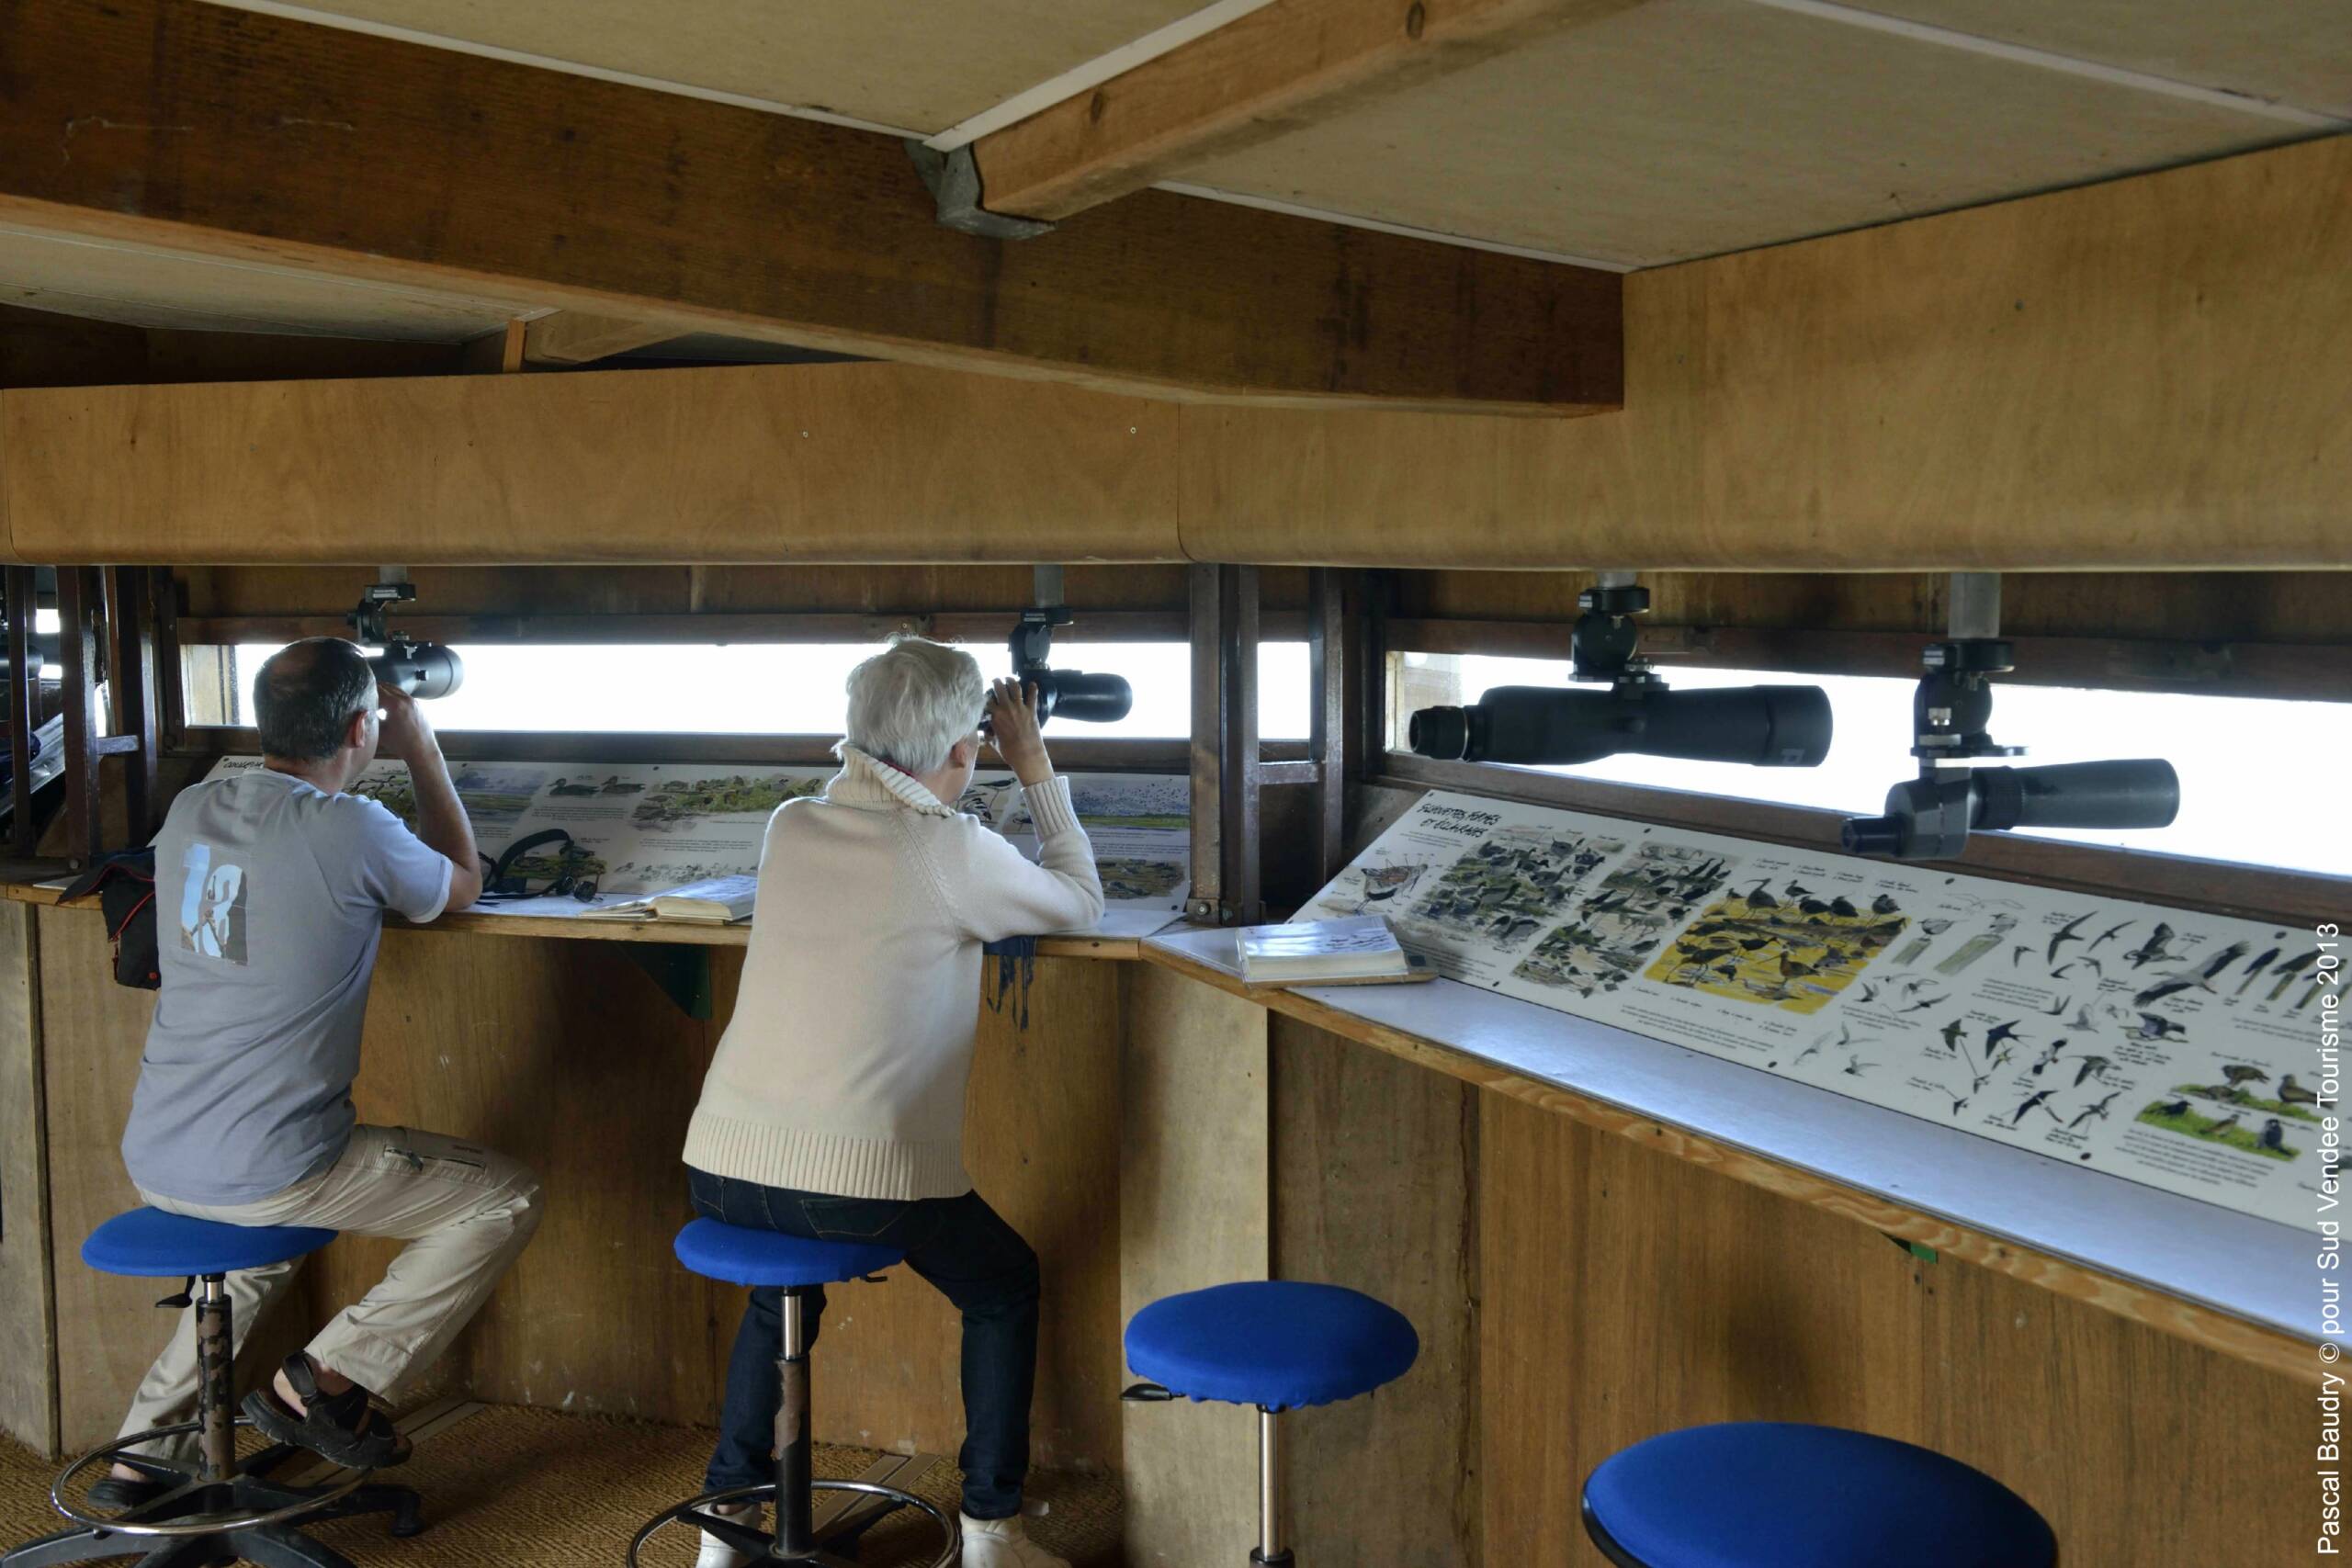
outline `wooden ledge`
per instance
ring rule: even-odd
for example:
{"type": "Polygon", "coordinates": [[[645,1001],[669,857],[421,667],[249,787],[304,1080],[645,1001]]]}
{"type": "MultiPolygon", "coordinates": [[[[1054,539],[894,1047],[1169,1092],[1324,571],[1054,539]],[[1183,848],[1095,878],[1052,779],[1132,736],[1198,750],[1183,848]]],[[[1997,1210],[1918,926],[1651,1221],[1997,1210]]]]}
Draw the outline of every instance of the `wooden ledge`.
{"type": "Polygon", "coordinates": [[[1985,1267],[2309,1384],[2320,1380],[2315,1343],[2280,1326],[2301,1319],[2294,1283],[2308,1284],[2312,1239],[2294,1229],[2057,1163],[1676,1046],[1442,979],[1432,986],[1324,990],[1244,987],[1231,961],[1231,931],[1178,929],[1144,941],[1142,959],[1357,1043],[1510,1096],[1955,1258],[1985,1267]],[[1991,1206],[2070,1233],[2063,1248],[2028,1236],[2025,1224],[1986,1225],[1968,1211],[1991,1206]],[[1730,1107],[1707,1131],[1645,1113],[1645,1101],[1700,1113],[1730,1107]],[[1385,1012],[1443,1018],[1450,1042],[1374,1015],[1385,1012]],[[1883,1190],[1805,1168],[1817,1153],[1829,1165],[1866,1168],[1883,1190]],[[1775,1101],[1801,1097],[1816,1116],[1801,1122],[1776,1113],[1775,1101]],[[1908,1187],[1932,1190],[1942,1212],[1893,1195],[1908,1187]],[[2205,1271],[2194,1284],[2162,1277],[2191,1265],[2205,1271]],[[1949,1160],[1970,1156],[1965,1182],[1955,1179],[1949,1160]],[[1596,1083],[1624,1096],[1602,1099],[1596,1083]]]}
{"type": "MultiPolygon", "coordinates": [[[[747,947],[750,932],[748,926],[710,926],[679,922],[600,920],[458,912],[420,926],[391,916],[385,923],[389,931],[741,948],[747,947]]],[[[1038,956],[1064,958],[1135,959],[1140,957],[1140,939],[1114,937],[1060,936],[1039,939],[1038,956]]],[[[55,906],[61,904],[61,890],[25,883],[0,884],[0,897],[22,903],[55,906]]],[[[74,908],[96,908],[87,901],[79,901],[74,908]]]]}

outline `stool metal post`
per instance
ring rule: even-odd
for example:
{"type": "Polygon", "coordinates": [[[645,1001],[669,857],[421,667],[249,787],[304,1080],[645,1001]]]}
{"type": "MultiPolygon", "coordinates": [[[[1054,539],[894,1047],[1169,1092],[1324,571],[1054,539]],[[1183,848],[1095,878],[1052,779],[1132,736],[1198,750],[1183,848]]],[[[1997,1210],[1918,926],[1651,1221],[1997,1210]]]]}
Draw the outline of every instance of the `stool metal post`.
{"type": "Polygon", "coordinates": [[[669,1526],[691,1527],[759,1563],[806,1563],[826,1568],[854,1568],[842,1551],[883,1512],[901,1506],[918,1510],[940,1529],[943,1545],[928,1568],[950,1568],[961,1555],[957,1521],[936,1503],[899,1487],[864,1480],[817,1479],[813,1475],[811,1348],[806,1295],[827,1282],[877,1279],[883,1270],[903,1262],[903,1252],[877,1244],[820,1240],[724,1224],[707,1216],[688,1223],[674,1243],[679,1260],[703,1276],[740,1286],[780,1291],[778,1400],[772,1428],[775,1451],[774,1482],[709,1491],[663,1509],[639,1528],[626,1552],[627,1568],[639,1568],[646,1541],[669,1526]],[[854,1494],[859,1505],[829,1520],[823,1542],[817,1537],[813,1492],[854,1494]],[[775,1508],[775,1530],[765,1533],[735,1510],[769,1502],[775,1508]]]}
{"type": "Polygon", "coordinates": [[[198,1437],[206,1480],[214,1483],[230,1482],[235,1470],[232,1326],[224,1275],[204,1275],[193,1306],[199,1368],[198,1397],[198,1437]]]}
{"type": "Polygon", "coordinates": [[[1278,1412],[1261,1405],[1259,1415],[1261,1542],[1250,1557],[1251,1564],[1266,1564],[1272,1568],[1289,1568],[1295,1559],[1282,1544],[1283,1506],[1284,1502],[1280,1456],[1278,1412]]]}
{"type": "Polygon", "coordinates": [[[801,1291],[788,1288],[782,1300],[782,1354],[778,1365],[781,1393],[775,1426],[776,1459],[776,1524],[774,1555],[789,1561],[809,1557],[816,1551],[812,1536],[811,1385],[801,1291]]]}

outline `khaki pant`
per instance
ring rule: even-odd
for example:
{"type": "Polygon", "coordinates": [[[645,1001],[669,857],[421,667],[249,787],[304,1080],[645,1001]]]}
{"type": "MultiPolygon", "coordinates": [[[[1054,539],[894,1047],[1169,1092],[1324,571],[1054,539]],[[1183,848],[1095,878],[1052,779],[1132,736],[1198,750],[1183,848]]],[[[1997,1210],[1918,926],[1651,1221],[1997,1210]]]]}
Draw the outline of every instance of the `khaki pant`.
{"type": "MultiPolygon", "coordinates": [[[[472,1144],[434,1134],[359,1124],[339,1159],[325,1170],[269,1197],[242,1205],[201,1205],[141,1191],[149,1205],[173,1213],[237,1224],[315,1226],[408,1241],[377,1287],[330,1322],[306,1348],[315,1360],[381,1396],[393,1397],[411,1371],[427,1367],[474,1314],[535,1231],[541,1217],[539,1182],[522,1163],[472,1144]]],[[[131,1404],[121,1435],[193,1419],[198,1375],[194,1312],[184,1311],[172,1338],[145,1376],[131,1404]]],[[[291,1279],[300,1259],[227,1275],[235,1344],[241,1347],[254,1323],[291,1279]]],[[[192,1458],[197,1439],[191,1435],[150,1446],[192,1458]]]]}

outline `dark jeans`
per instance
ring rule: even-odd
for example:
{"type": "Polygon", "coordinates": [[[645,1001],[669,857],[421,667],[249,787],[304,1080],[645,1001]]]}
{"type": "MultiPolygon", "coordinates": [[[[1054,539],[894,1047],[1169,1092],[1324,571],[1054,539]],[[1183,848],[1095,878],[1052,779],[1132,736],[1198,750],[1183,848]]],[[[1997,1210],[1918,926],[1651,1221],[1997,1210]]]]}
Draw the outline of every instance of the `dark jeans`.
{"type": "MultiPolygon", "coordinates": [[[[974,1191],[954,1199],[900,1201],[846,1198],[767,1187],[689,1168],[691,1196],[697,1213],[726,1224],[817,1239],[872,1242],[905,1248],[908,1266],[959,1308],[963,1317],[961,1377],[967,1431],[958,1460],[964,1474],[963,1510],[976,1519],[1007,1518],[1019,1511],[1028,1461],[1029,1420],[1035,1370],[1040,1278],[1035,1251],[974,1191]]],[[[781,1393],[775,1363],[782,1345],[781,1289],[753,1288],[729,1363],[719,1441],[705,1478],[709,1491],[772,1482],[774,1426],[781,1393]]],[[[826,1302],[821,1287],[804,1292],[804,1324],[813,1347],[826,1302]]]]}

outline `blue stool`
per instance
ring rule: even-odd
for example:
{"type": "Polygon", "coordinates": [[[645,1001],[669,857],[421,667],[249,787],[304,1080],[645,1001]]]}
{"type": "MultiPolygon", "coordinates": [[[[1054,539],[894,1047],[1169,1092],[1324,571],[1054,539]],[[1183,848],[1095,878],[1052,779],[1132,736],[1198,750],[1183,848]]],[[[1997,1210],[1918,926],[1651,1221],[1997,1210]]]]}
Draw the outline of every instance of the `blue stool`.
{"type": "Polygon", "coordinates": [[[1149,1382],[1126,1390],[1126,1398],[1211,1400],[1256,1406],[1260,1413],[1260,1543],[1249,1557],[1252,1564],[1289,1565],[1295,1559],[1281,1543],[1283,1504],[1276,1416],[1284,1410],[1333,1403],[1370,1393],[1409,1371],[1418,1355],[1418,1337],[1410,1323],[1397,1311],[1361,1292],[1331,1285],[1289,1281],[1250,1281],[1227,1284],[1166,1297],[1138,1311],[1126,1327],[1124,1345],[1130,1368],[1149,1382]]]}
{"type": "Polygon", "coordinates": [[[811,1493],[820,1490],[860,1494],[891,1506],[911,1506],[928,1515],[943,1532],[946,1545],[931,1568],[947,1568],[961,1556],[960,1525],[935,1505],[907,1491],[869,1482],[812,1478],[811,1388],[802,1303],[808,1291],[831,1283],[871,1279],[903,1261],[902,1249],[865,1243],[813,1240],[699,1218],[684,1226],[673,1242],[677,1258],[692,1271],[729,1284],[782,1289],[781,1397],[776,1420],[776,1467],[775,1483],[704,1494],[664,1510],[639,1528],[627,1552],[629,1568],[637,1568],[640,1548],[657,1530],[682,1520],[765,1562],[825,1564],[851,1568],[850,1560],[823,1549],[869,1527],[880,1514],[868,1514],[820,1542],[814,1530],[811,1493]],[[772,1502],[777,1510],[774,1535],[705,1511],[714,1504],[772,1502]]]}
{"type": "Polygon", "coordinates": [[[1618,1568],[2053,1568],[2057,1549],[2052,1529],[2026,1501],[1986,1475],[1951,1458],[1897,1440],[1835,1427],[1781,1423],[1735,1423],[1694,1427],[1655,1437],[1611,1456],[1594,1470],[1584,1488],[1582,1512],[1588,1534],[1618,1568]]]}
{"type": "Polygon", "coordinates": [[[199,1371],[197,1419],[119,1438],[75,1461],[51,1483],[51,1501],[78,1529],[26,1543],[0,1558],[0,1568],[37,1568],[96,1559],[141,1556],[160,1565],[201,1564],[239,1559],[274,1568],[352,1568],[346,1557],[290,1528],[288,1521],[390,1512],[393,1535],[413,1535],[422,1529],[419,1496],[408,1487],[361,1484],[367,1472],[354,1472],[329,1487],[298,1487],[266,1481],[268,1472],[304,1450],[277,1444],[240,1464],[234,1455],[234,1428],[250,1421],[232,1413],[232,1313],[224,1284],[226,1273],[288,1261],[322,1248],[337,1233],[317,1228],[234,1226],[141,1208],[118,1215],[95,1230],[81,1247],[84,1263],[102,1272],[133,1278],[179,1278],[196,1286],[157,1304],[195,1308],[199,1371]],[[171,1486],[163,1495],[111,1517],[86,1513],[65,1501],[65,1490],[74,1474],[102,1461],[120,1462],[171,1486]],[[192,1464],[125,1451],[151,1440],[198,1433],[202,1459],[192,1464]]]}

